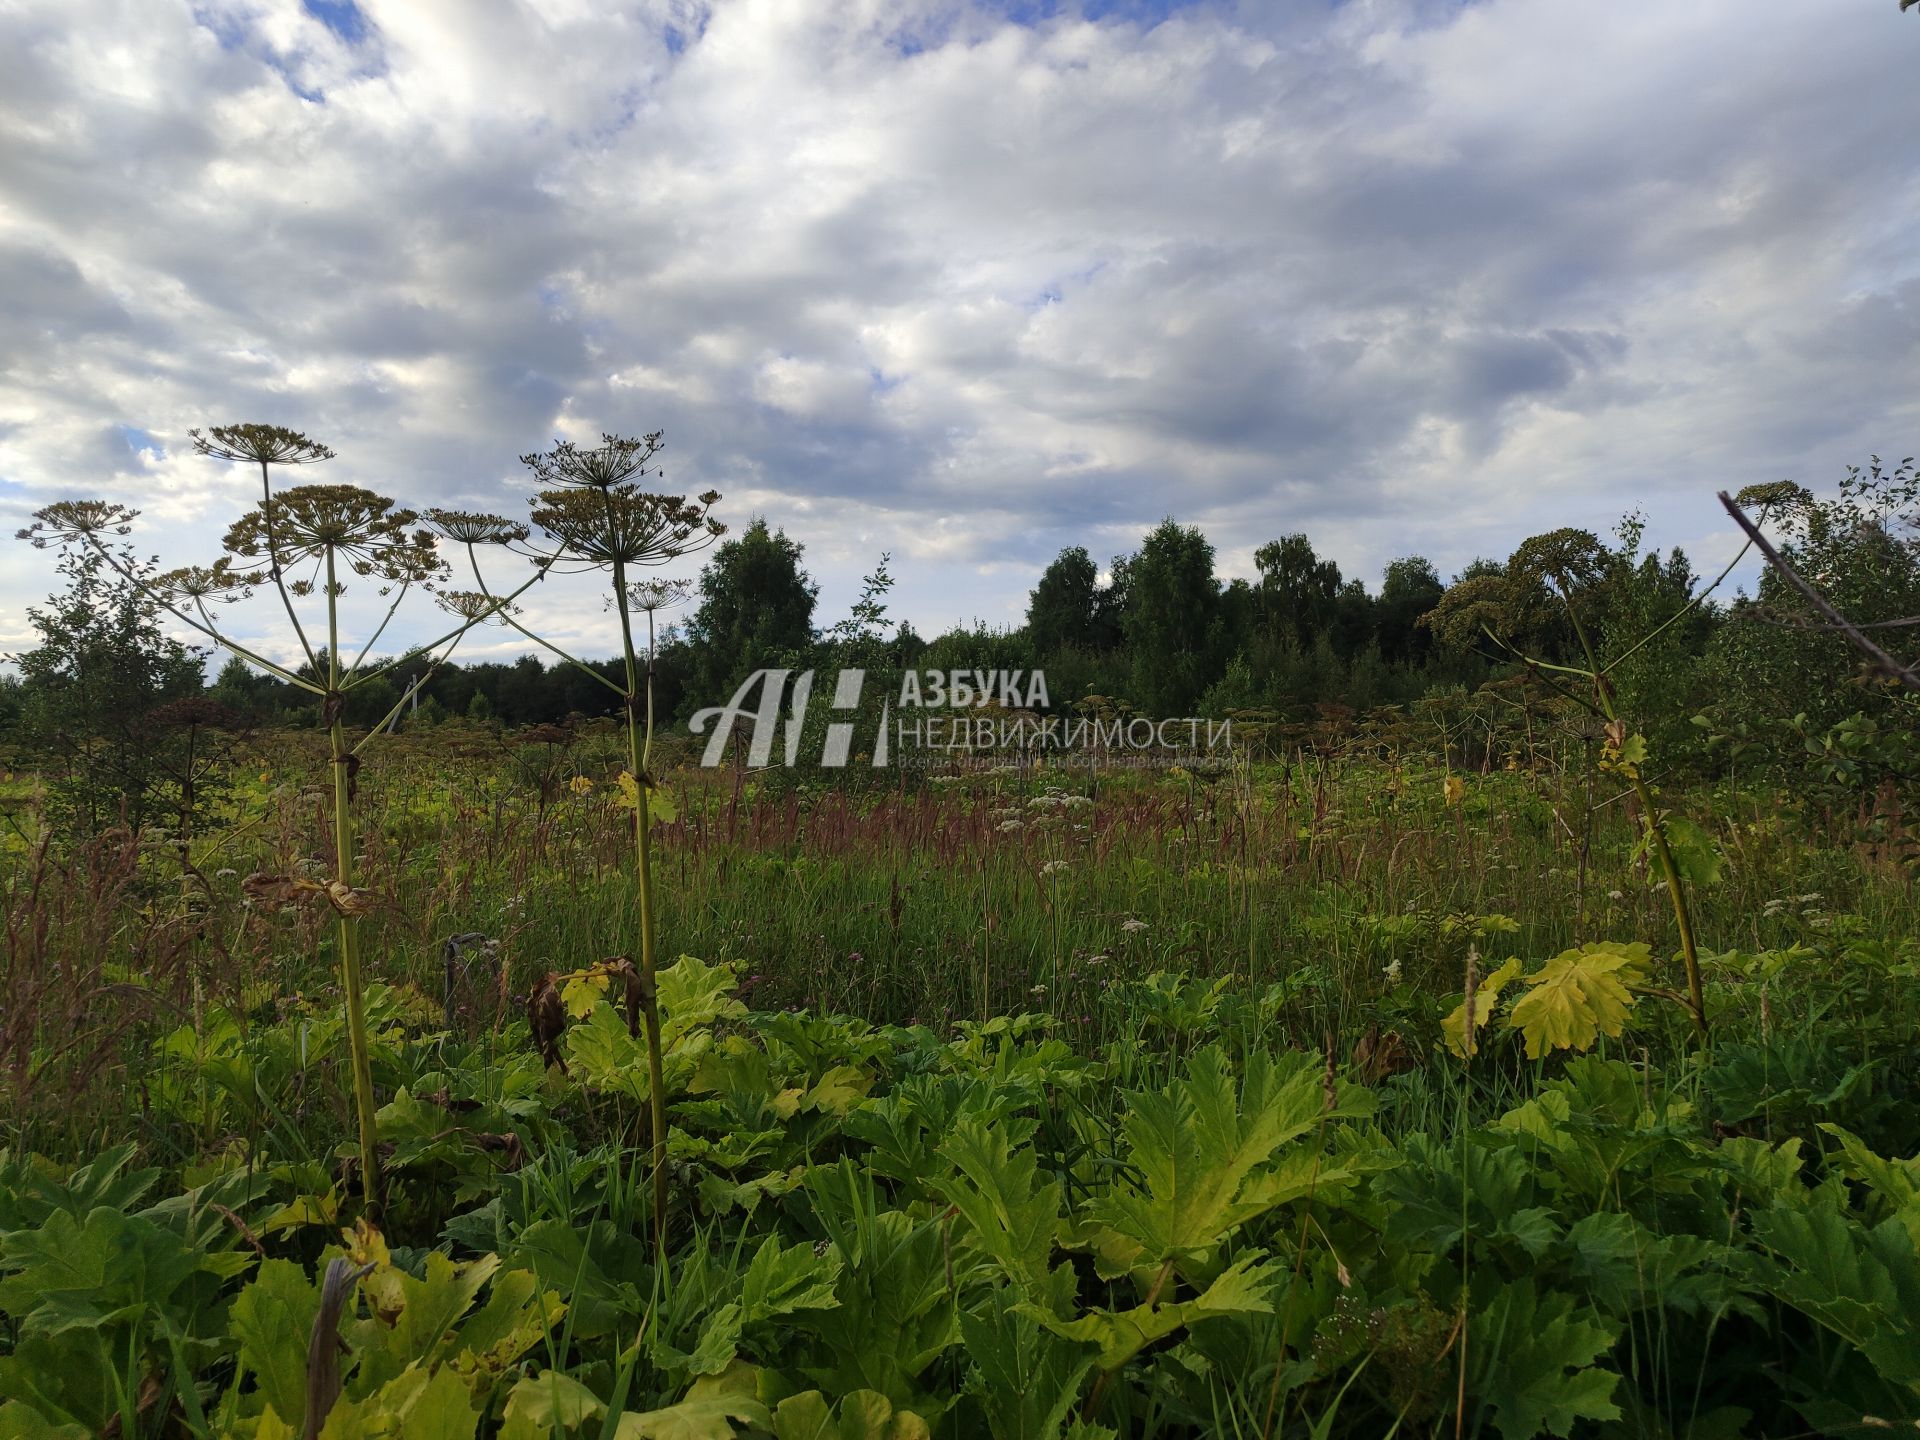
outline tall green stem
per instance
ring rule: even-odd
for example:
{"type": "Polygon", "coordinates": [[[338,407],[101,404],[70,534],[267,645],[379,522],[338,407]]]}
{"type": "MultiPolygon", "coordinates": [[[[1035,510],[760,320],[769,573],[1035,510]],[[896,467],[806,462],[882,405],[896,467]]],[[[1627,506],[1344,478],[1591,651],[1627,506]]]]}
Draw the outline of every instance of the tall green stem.
{"type": "MultiPolygon", "coordinates": [[[[1627,761],[1622,767],[1641,806],[1643,826],[1649,849],[1657,863],[1670,896],[1680,940],[1694,1027],[1703,1043],[1708,1034],[1703,982],[1693,925],[1684,885],[1671,853],[1659,810],[1650,789],[1640,774],[1637,762],[1627,761]]],[[[1598,706],[1612,726],[1615,734],[1624,738],[1626,729],[1613,704],[1612,689],[1569,599],[1566,608],[1588,664],[1598,706]]]]}
{"type": "Polygon", "coordinates": [[[621,624],[626,683],[626,727],[630,773],[635,777],[634,838],[640,913],[640,975],[647,1025],[654,1224],[657,1249],[664,1255],[667,1211],[666,1116],[663,1069],[657,1007],[655,929],[651,865],[649,804],[651,781],[646,768],[652,741],[652,648],[650,640],[643,689],[634,645],[623,561],[616,557],[613,563],[614,594],[621,624]],[[644,734],[640,711],[644,702],[644,734]]]}
{"type": "MultiPolygon", "coordinates": [[[[343,909],[337,918],[337,936],[346,1009],[364,1199],[369,1213],[377,1210],[378,1178],[377,1132],[358,946],[358,919],[343,909]]],[[[333,812],[336,881],[345,891],[339,903],[351,903],[355,837],[352,776],[353,754],[347,745],[340,712],[341,708],[335,557],[331,546],[326,553],[329,640],[327,702],[333,783],[333,812]]]]}

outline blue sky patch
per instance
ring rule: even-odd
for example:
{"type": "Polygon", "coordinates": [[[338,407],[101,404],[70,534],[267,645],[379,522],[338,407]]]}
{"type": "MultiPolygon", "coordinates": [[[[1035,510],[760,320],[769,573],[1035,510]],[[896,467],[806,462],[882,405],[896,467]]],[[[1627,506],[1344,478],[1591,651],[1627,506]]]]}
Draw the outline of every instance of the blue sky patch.
{"type": "Polygon", "coordinates": [[[133,453],[151,453],[157,458],[165,455],[165,446],[151,433],[139,427],[123,423],[116,427],[119,435],[133,453]]]}
{"type": "Polygon", "coordinates": [[[365,17],[353,0],[302,0],[303,10],[323,24],[344,42],[357,47],[367,36],[370,28],[365,17]]]}

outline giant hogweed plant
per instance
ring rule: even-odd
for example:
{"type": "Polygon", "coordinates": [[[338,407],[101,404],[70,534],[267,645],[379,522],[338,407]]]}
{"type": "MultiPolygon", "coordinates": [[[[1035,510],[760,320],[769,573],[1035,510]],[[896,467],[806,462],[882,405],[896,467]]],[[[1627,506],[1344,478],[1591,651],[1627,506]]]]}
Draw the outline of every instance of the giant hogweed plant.
{"type": "Polygon", "coordinates": [[[661,473],[652,463],[662,447],[661,431],[637,438],[603,434],[597,447],[565,441],[522,457],[536,484],[529,526],[487,513],[435,509],[429,517],[441,534],[464,546],[482,600],[497,601],[479,560],[482,547],[506,548],[530,556],[540,577],[555,573],[599,573],[608,585],[607,605],[618,615],[624,683],[617,683],[501,608],[506,624],[605,687],[620,699],[628,763],[620,783],[632,816],[632,842],[639,915],[636,1000],[646,1023],[652,1182],[655,1242],[664,1248],[667,1205],[667,1122],[657,990],[656,902],[652,861],[652,823],[673,819],[671,804],[650,771],[654,734],[653,686],[656,612],[679,602],[687,592],[678,582],[646,579],[644,573],[708,548],[726,529],[709,514],[720,495],[710,491],[694,499],[648,491],[643,483],[661,473]],[[644,652],[636,642],[636,619],[644,614],[647,630],[644,652]]]}
{"type": "MultiPolygon", "coordinates": [[[[1608,967],[1636,980],[1641,991],[1677,1002],[1689,1014],[1696,1036],[1705,1044],[1709,1030],[1700,954],[1689,888],[1717,880],[1721,862],[1709,834],[1698,824],[1659,806],[1657,790],[1646,774],[1651,752],[1644,734],[1634,731],[1620,704],[1615,678],[1622,666],[1695,611],[1724,583],[1754,545],[1750,538],[1722,571],[1664,620],[1617,653],[1602,660],[1575,603],[1576,592],[1599,579],[1605,567],[1583,532],[1563,530],[1529,540],[1509,567],[1557,592],[1586,665],[1556,664],[1526,653],[1486,622],[1498,607],[1480,607],[1479,631],[1526,667],[1530,674],[1602,726],[1599,768],[1624,780],[1638,803],[1644,853],[1667,891],[1674,916],[1687,993],[1647,985],[1645,971],[1625,964],[1608,967]]],[[[1789,482],[1743,488],[1739,500],[1758,505],[1763,522],[1772,510],[1804,493],[1789,482]]],[[[1568,985],[1595,970],[1583,961],[1563,967],[1568,985]]],[[[1528,1032],[1529,1053],[1547,1042],[1545,1029],[1528,1032]]],[[[1471,1055],[1471,1040],[1453,1048],[1471,1055]]]]}
{"type": "Polygon", "coordinates": [[[349,1035],[361,1187],[369,1209],[376,1206],[379,1189],[374,1091],[369,1057],[359,923],[371,900],[355,883],[357,777],[364,750],[400,713],[471,627],[511,604],[513,596],[485,597],[442,589],[448,568],[416,513],[379,494],[351,485],[307,484],[276,489],[273,472],[332,460],[335,451],[301,433],[276,426],[247,423],[189,432],[202,456],[258,467],[261,497],[227,529],[220,558],[153,574],[129,565],[116,541],[130,534],[139,511],[98,499],[61,502],[42,509],[18,535],[38,548],[85,544],[176,619],[238,657],[319,701],[319,724],[327,731],[331,772],[332,876],[323,883],[297,878],[250,876],[249,891],[261,903],[317,901],[335,910],[337,957],[349,1035]],[[215,608],[250,597],[258,589],[277,597],[298,661],[285,667],[239,641],[216,617],[215,608]],[[372,655],[411,592],[432,593],[457,622],[445,633],[383,661],[372,655]],[[342,713],[353,690],[421,665],[387,715],[356,739],[349,736],[342,713]],[[343,661],[341,606],[351,576],[374,584],[388,604],[351,661],[343,661]],[[303,617],[301,604],[317,596],[325,614],[303,617]],[[323,618],[324,642],[315,645],[323,618]]]}

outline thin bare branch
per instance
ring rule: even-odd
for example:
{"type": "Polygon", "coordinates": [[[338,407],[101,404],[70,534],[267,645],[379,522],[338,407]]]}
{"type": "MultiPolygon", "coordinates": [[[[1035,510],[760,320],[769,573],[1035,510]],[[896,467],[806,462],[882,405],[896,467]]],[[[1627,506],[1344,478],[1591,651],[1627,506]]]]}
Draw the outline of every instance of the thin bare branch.
{"type": "Polygon", "coordinates": [[[1877,669],[1915,693],[1920,693],[1920,674],[1887,653],[1837,610],[1810,584],[1795,571],[1729,494],[1723,491],[1718,496],[1724,508],[1752,540],[1772,568],[1806,599],[1844,637],[1871,660],[1877,669]]]}

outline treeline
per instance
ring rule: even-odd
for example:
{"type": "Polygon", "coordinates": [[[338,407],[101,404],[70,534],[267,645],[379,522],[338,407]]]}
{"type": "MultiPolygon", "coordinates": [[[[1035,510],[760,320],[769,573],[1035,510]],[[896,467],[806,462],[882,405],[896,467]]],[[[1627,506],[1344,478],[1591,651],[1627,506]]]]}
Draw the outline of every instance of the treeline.
{"type": "MultiPolygon", "coordinates": [[[[1606,665],[1621,708],[1644,728],[1676,739],[1702,709],[1719,714],[1728,733],[1787,721],[1819,727],[1896,703],[1830,632],[1815,625],[1769,572],[1753,598],[1699,600],[1704,583],[1683,551],[1647,552],[1639,517],[1627,517],[1609,538],[1570,528],[1529,538],[1503,559],[1479,559],[1445,581],[1429,560],[1413,554],[1387,565],[1376,590],[1319,553],[1306,534],[1284,535],[1256,549],[1254,577],[1221,581],[1213,545],[1199,529],[1168,518],[1147,534],[1138,550],[1099,564],[1084,547],[1063,549],[1030,591],[1023,625],[959,627],[928,639],[887,616],[892,577],[883,555],[849,614],[823,626],[801,544],[757,518],[715,548],[681,611],[663,611],[655,661],[656,712],[669,721],[726,701],[755,669],[846,666],[1044,672],[1055,709],[1095,696],[1150,716],[1306,715],[1329,705],[1361,710],[1414,701],[1438,687],[1468,686],[1526,663],[1606,665]]],[[[66,593],[30,615],[43,644],[18,660],[22,676],[0,688],[0,723],[24,757],[189,696],[254,725],[317,719],[311,698],[234,660],[202,691],[193,653],[162,639],[155,611],[98,565],[73,561],[66,593]]],[[[1828,500],[1791,485],[1768,487],[1763,505],[1782,548],[1847,614],[1874,626],[1920,613],[1920,541],[1913,526],[1920,483],[1910,462],[1888,471],[1878,464],[1848,474],[1828,500]]],[[[599,665],[611,688],[569,666],[527,656],[508,662],[448,662],[431,671],[398,722],[416,726],[459,717],[517,727],[613,713],[624,678],[616,661],[599,665]]],[[[413,665],[348,694],[348,720],[372,725],[399,703],[423,668],[413,665]]],[[[135,768],[142,748],[136,736],[115,748],[135,768]]]]}
{"type": "MultiPolygon", "coordinates": [[[[682,613],[666,612],[654,666],[658,713],[673,719],[725,702],[754,670],[858,663],[897,669],[1044,671],[1054,707],[1104,695],[1147,715],[1225,715],[1259,711],[1292,718],[1330,704],[1361,711],[1415,700],[1439,686],[1471,686],[1528,658],[1556,665],[1607,661],[1624,707],[1671,725],[1716,702],[1757,714],[1830,721],[1872,702],[1844,645],[1790,622],[1771,574],[1753,599],[1696,601],[1704,582],[1683,550],[1646,551],[1640,517],[1628,516],[1609,538],[1570,528],[1531,537],[1503,559],[1478,559],[1447,580],[1427,558],[1412,554],[1387,565],[1376,590],[1319,553],[1307,534],[1287,534],[1256,549],[1254,577],[1221,581],[1214,546],[1200,529],[1167,518],[1135,550],[1099,564],[1085,547],[1063,549],[1029,592],[1024,625],[958,627],[927,639],[886,614],[892,577],[883,555],[849,615],[823,627],[801,544],[757,518],[714,550],[682,613]]],[[[1771,515],[1785,542],[1852,612],[1871,623],[1920,610],[1920,560],[1911,526],[1915,485],[1912,468],[1883,469],[1850,472],[1833,501],[1778,487],[1771,515]]],[[[510,662],[449,662],[432,671],[403,718],[414,725],[456,716],[516,727],[614,713],[616,692],[570,666],[524,656],[510,662]]],[[[312,701],[233,660],[208,694],[263,722],[302,718],[312,701]]],[[[350,720],[373,724],[399,700],[419,672],[402,670],[349,696],[350,720]]],[[[596,666],[610,682],[622,683],[618,661],[596,666]]]]}

